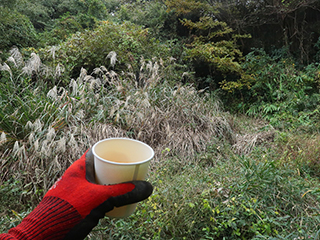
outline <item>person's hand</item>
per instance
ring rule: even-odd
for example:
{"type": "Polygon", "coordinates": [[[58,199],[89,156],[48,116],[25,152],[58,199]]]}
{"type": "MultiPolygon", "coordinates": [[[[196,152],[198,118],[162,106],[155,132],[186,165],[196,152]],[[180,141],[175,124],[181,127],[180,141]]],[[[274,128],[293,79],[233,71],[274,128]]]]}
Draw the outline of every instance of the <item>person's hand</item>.
{"type": "Polygon", "coordinates": [[[0,234],[0,240],[19,239],[30,239],[34,240],[51,239],[84,239],[89,233],[98,223],[100,218],[104,217],[106,212],[111,211],[114,207],[118,207],[138,202],[147,198],[151,195],[153,188],[151,184],[145,181],[135,181],[112,185],[101,185],[95,184],[95,180],[93,162],[93,156],[90,148],[80,159],[76,161],[67,169],[63,175],[50,189],[36,208],[16,227],[9,230],[8,234],[0,234]]]}

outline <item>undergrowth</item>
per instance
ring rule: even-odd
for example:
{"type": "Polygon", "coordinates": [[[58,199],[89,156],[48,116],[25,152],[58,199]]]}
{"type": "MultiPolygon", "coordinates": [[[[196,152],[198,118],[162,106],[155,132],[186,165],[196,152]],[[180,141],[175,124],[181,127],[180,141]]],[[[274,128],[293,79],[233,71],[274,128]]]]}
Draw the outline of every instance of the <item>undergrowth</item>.
{"type": "Polygon", "coordinates": [[[0,199],[2,203],[0,210],[1,231],[5,231],[19,223],[23,217],[33,209],[48,189],[73,161],[98,140],[109,137],[130,137],[146,142],[154,148],[156,153],[148,178],[155,188],[151,197],[138,205],[136,213],[126,219],[103,219],[87,239],[306,239],[319,239],[319,175],[318,135],[297,136],[293,133],[277,130],[266,121],[242,116],[232,116],[224,111],[217,99],[189,85],[175,85],[168,80],[173,59],[163,60],[159,58],[147,61],[141,57],[139,75],[129,65],[127,71],[117,73],[103,66],[97,67],[90,73],[82,68],[78,78],[69,80],[68,84],[58,85],[61,75],[55,70],[64,69],[54,65],[48,68],[35,53],[24,62],[17,50],[11,52],[11,60],[1,64],[0,96],[1,116],[0,126],[1,136],[0,142],[1,176],[0,199]],[[50,88],[45,83],[45,79],[50,79],[50,88]]]}
{"type": "MultiPolygon", "coordinates": [[[[154,148],[158,156],[166,145],[168,155],[192,156],[198,152],[205,150],[207,142],[216,137],[227,138],[232,143],[234,136],[226,115],[220,109],[219,102],[206,97],[200,97],[197,91],[191,86],[175,86],[165,80],[166,74],[170,74],[170,69],[162,59],[156,59],[146,62],[142,57],[139,80],[129,65],[127,71],[119,74],[102,66],[94,69],[90,75],[82,68],[78,79],[71,79],[67,87],[55,85],[50,89],[46,89],[43,82],[46,76],[55,76],[51,74],[43,74],[42,69],[48,69],[36,54],[32,54],[31,58],[25,62],[21,61],[19,53],[15,49],[12,53],[11,62],[1,64],[1,69],[4,74],[1,80],[1,106],[3,110],[0,123],[1,135],[1,181],[5,181],[13,177],[20,179],[21,188],[27,189],[28,193],[36,193],[41,189],[45,192],[71,163],[79,157],[98,140],[109,137],[130,137],[146,142],[154,148]]],[[[40,200],[40,196],[33,194],[27,194],[32,201],[40,200]]]]}
{"type": "Polygon", "coordinates": [[[313,179],[309,176],[302,176],[302,172],[295,169],[293,164],[282,167],[282,160],[266,148],[258,148],[246,156],[239,156],[225,150],[231,147],[221,141],[207,153],[200,154],[194,163],[182,163],[180,157],[170,158],[162,158],[162,165],[155,172],[151,172],[148,179],[156,187],[153,195],[146,201],[139,204],[136,213],[128,218],[119,220],[104,218],[87,239],[94,239],[102,234],[103,238],[116,239],[319,239],[320,210],[318,205],[320,198],[319,181],[313,179]],[[224,150],[225,156],[220,155],[219,150],[224,150]],[[208,154],[211,154],[211,162],[208,162],[208,154]],[[220,156],[218,161],[215,159],[220,156]]]}

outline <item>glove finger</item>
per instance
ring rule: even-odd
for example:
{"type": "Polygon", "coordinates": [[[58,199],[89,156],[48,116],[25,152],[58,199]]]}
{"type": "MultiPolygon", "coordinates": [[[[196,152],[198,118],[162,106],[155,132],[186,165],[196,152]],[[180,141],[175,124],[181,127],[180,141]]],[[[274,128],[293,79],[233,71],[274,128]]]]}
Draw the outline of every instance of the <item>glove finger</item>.
{"type": "MultiPolygon", "coordinates": [[[[135,188],[131,191],[119,196],[113,197],[110,198],[94,209],[68,233],[64,239],[68,239],[72,240],[79,239],[84,239],[90,232],[98,223],[100,219],[104,217],[106,213],[112,210],[115,206],[120,207],[129,204],[135,203],[143,200],[149,197],[152,193],[153,189],[152,185],[148,182],[144,181],[133,181],[128,183],[134,184],[135,188]]],[[[109,185],[115,187],[118,185],[109,185]]]]}
{"type": "Polygon", "coordinates": [[[92,150],[92,148],[90,148],[87,152],[85,157],[86,159],[86,178],[88,182],[93,183],[97,183],[95,182],[95,178],[94,161],[94,156],[92,150]]]}
{"type": "Polygon", "coordinates": [[[109,199],[113,206],[115,207],[119,207],[130,204],[135,203],[142,201],[146,199],[152,194],[153,190],[153,186],[149,182],[143,181],[132,181],[127,183],[131,183],[135,186],[133,190],[122,195],[120,195],[113,197],[109,199]]]}

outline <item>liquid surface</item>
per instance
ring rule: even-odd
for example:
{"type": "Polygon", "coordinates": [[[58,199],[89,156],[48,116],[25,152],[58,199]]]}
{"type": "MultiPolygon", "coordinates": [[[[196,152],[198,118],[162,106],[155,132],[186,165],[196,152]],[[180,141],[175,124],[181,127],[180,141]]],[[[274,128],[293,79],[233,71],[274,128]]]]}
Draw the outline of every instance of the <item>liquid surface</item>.
{"type": "Polygon", "coordinates": [[[132,159],[130,159],[130,157],[123,153],[117,152],[113,152],[109,151],[109,152],[101,154],[99,154],[100,157],[106,160],[119,163],[129,163],[136,162],[132,159]]]}

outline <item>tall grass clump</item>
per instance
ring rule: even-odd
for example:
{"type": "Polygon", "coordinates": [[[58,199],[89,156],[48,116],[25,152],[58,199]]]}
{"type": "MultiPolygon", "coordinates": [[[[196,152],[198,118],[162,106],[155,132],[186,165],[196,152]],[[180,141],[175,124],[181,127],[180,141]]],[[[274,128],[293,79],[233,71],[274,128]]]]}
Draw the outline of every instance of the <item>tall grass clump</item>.
{"type": "Polygon", "coordinates": [[[157,59],[146,61],[141,57],[139,74],[129,66],[127,72],[117,73],[103,66],[95,68],[90,75],[83,67],[78,78],[69,80],[68,86],[52,85],[52,80],[46,85],[47,75],[40,69],[46,69],[37,54],[33,53],[30,59],[25,61],[21,59],[21,65],[10,66],[8,61],[1,65],[2,74],[1,103],[2,113],[0,125],[1,135],[1,181],[5,182],[12,178],[19,179],[19,183],[23,189],[22,200],[28,199],[37,202],[48,189],[67,167],[98,140],[108,137],[129,137],[138,139],[151,145],[159,156],[163,153],[170,155],[177,154],[191,161],[193,156],[197,153],[204,150],[212,139],[219,137],[226,137],[233,142],[232,130],[225,115],[221,110],[218,101],[214,101],[208,96],[200,97],[199,93],[191,86],[175,86],[166,80],[170,71],[169,62],[173,60],[164,61],[157,59]]]}

